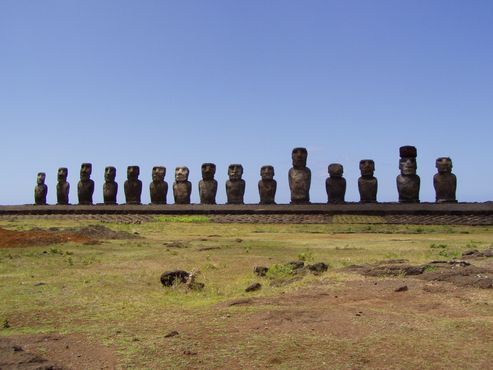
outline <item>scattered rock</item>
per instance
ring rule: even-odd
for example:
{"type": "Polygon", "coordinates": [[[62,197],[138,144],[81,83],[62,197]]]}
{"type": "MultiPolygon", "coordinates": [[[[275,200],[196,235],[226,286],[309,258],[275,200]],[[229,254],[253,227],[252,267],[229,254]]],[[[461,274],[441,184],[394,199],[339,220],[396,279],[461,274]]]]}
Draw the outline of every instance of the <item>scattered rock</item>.
{"type": "Polygon", "coordinates": [[[408,286],[406,285],[402,286],[401,286],[395,289],[394,292],[403,292],[408,291],[408,286]]]}
{"type": "Polygon", "coordinates": [[[198,248],[197,251],[204,251],[213,250],[220,249],[222,248],[215,246],[217,247],[206,247],[198,248]]]}
{"type": "Polygon", "coordinates": [[[180,241],[169,241],[171,242],[167,242],[163,243],[163,245],[169,248],[186,248],[189,246],[184,243],[180,241]]]}
{"type": "Polygon", "coordinates": [[[257,282],[255,283],[254,283],[248,286],[245,290],[247,292],[251,292],[255,291],[260,290],[262,286],[261,285],[261,284],[257,282]]]}
{"type": "Polygon", "coordinates": [[[324,272],[328,270],[328,265],[322,262],[318,262],[320,263],[310,264],[312,265],[307,265],[307,267],[311,272],[316,273],[320,273],[324,272]]]}
{"type": "Polygon", "coordinates": [[[177,331],[172,331],[170,332],[163,337],[168,338],[173,337],[179,335],[179,332],[177,331]]]}
{"type": "Polygon", "coordinates": [[[470,249],[472,250],[467,250],[462,253],[462,257],[471,258],[491,257],[493,257],[493,249],[487,249],[483,251],[482,252],[476,249],[470,249]]]}
{"type": "Polygon", "coordinates": [[[249,298],[245,298],[247,299],[239,299],[232,301],[227,304],[229,306],[241,305],[245,305],[253,303],[253,300],[249,298]]]}
{"type": "Polygon", "coordinates": [[[240,243],[244,241],[240,238],[236,238],[238,239],[235,239],[235,242],[240,243]]]}
{"type": "Polygon", "coordinates": [[[160,280],[163,285],[164,286],[169,287],[176,283],[176,282],[181,283],[186,283],[188,278],[190,274],[188,272],[181,270],[177,270],[173,271],[167,271],[162,274],[160,278],[160,280]]]}
{"type": "Polygon", "coordinates": [[[286,264],[286,266],[290,267],[293,271],[294,270],[300,269],[304,267],[304,262],[299,260],[295,261],[292,261],[286,264]]]}
{"type": "Polygon", "coordinates": [[[37,282],[39,283],[35,283],[34,286],[42,286],[47,284],[43,282],[37,282]]]}
{"type": "Polygon", "coordinates": [[[259,276],[262,277],[266,276],[266,275],[268,271],[268,267],[262,266],[258,266],[254,267],[254,273],[259,276]]]}

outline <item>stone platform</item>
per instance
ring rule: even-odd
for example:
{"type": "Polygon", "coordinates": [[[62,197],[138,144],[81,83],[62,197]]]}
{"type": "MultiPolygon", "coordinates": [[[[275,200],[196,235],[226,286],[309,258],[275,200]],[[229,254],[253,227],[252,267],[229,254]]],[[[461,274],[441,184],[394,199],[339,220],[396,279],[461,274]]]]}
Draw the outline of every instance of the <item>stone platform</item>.
{"type": "Polygon", "coordinates": [[[358,203],[291,205],[284,204],[274,205],[259,205],[255,204],[237,205],[201,205],[197,204],[185,205],[97,205],[87,206],[75,205],[59,206],[55,205],[37,206],[32,205],[14,206],[0,206],[0,219],[26,217],[91,219],[110,222],[138,223],[148,221],[159,215],[206,215],[212,222],[225,223],[313,223],[321,224],[332,223],[403,224],[451,224],[474,225],[493,225],[493,201],[485,203],[467,203],[445,204],[426,203],[414,204],[386,203],[362,204],[358,203]]]}

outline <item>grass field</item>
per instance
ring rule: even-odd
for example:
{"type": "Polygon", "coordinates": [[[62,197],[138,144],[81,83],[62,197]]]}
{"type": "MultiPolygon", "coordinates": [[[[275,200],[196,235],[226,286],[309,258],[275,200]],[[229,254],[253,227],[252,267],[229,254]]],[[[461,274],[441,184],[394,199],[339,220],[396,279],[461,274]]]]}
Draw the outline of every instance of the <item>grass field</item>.
{"type": "MultiPolygon", "coordinates": [[[[159,369],[174,368],[447,368],[493,368],[493,289],[460,288],[448,283],[432,283],[401,276],[390,278],[369,278],[345,271],[345,267],[356,264],[369,264],[388,259],[406,259],[411,264],[422,264],[432,260],[459,258],[465,249],[484,249],[493,245],[493,227],[429,226],[366,224],[291,225],[216,224],[208,222],[206,217],[163,217],[141,224],[103,224],[108,228],[139,237],[132,239],[102,240],[98,243],[67,243],[37,246],[3,247],[0,252],[0,336],[17,338],[46,334],[79,335],[95,345],[108,349],[114,354],[117,368],[159,369]],[[200,270],[197,280],[205,284],[204,290],[191,290],[182,285],[164,289],[158,280],[162,272],[173,269],[200,270]],[[328,272],[320,275],[308,274],[294,280],[280,265],[299,259],[309,262],[326,262],[329,266],[328,272]],[[256,265],[279,266],[266,277],[256,277],[252,271],[256,265]],[[262,283],[262,290],[246,294],[245,288],[253,282],[262,283]],[[410,288],[406,293],[395,293],[394,288],[404,284],[410,288]],[[178,332],[176,336],[166,337],[172,331],[178,332]]],[[[39,220],[33,218],[14,221],[0,221],[0,227],[10,230],[81,228],[95,221],[39,220]]],[[[478,260],[474,264],[492,268],[491,258],[478,260]]]]}

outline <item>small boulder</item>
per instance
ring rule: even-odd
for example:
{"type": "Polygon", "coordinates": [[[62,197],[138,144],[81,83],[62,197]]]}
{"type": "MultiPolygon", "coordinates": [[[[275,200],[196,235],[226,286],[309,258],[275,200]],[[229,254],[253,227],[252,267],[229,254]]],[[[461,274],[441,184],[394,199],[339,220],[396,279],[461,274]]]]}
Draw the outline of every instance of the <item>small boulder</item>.
{"type": "Polygon", "coordinates": [[[172,271],[167,271],[162,274],[160,278],[160,280],[163,285],[164,286],[169,287],[176,283],[177,282],[182,283],[186,283],[188,278],[190,274],[188,272],[181,270],[176,270],[172,271]]]}
{"type": "Polygon", "coordinates": [[[268,271],[268,267],[262,266],[258,266],[254,267],[254,273],[259,276],[262,277],[266,276],[266,275],[268,271]]]}
{"type": "Polygon", "coordinates": [[[310,265],[307,266],[307,267],[311,272],[316,273],[320,273],[324,272],[328,270],[328,265],[322,262],[321,262],[310,265]]]}
{"type": "Polygon", "coordinates": [[[262,287],[261,284],[257,282],[258,283],[254,283],[249,286],[244,290],[247,292],[251,292],[259,290],[262,287]]]}
{"type": "Polygon", "coordinates": [[[300,269],[304,267],[304,262],[299,260],[295,261],[292,261],[287,263],[286,266],[290,267],[293,271],[294,270],[300,269]]]}

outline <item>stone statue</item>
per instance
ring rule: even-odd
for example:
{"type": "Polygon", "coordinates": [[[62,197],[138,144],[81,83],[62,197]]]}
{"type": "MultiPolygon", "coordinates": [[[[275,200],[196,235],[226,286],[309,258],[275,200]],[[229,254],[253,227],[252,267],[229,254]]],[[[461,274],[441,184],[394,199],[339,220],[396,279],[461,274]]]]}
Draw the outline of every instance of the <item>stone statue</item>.
{"type": "Polygon", "coordinates": [[[413,146],[402,146],[400,149],[400,156],[399,167],[401,174],[397,176],[396,180],[399,196],[399,202],[404,203],[419,203],[420,177],[416,174],[417,166],[416,160],[417,154],[417,149],[413,146]]]}
{"type": "Polygon", "coordinates": [[[111,166],[107,166],[104,173],[105,182],[103,185],[103,199],[105,205],[117,205],[117,199],[118,185],[115,180],[116,176],[116,168],[111,166]]]}
{"type": "Polygon", "coordinates": [[[226,181],[227,204],[244,204],[245,182],[242,178],[243,173],[243,169],[242,165],[238,164],[231,164],[228,169],[229,180],[226,181]]]}
{"type": "Polygon", "coordinates": [[[192,185],[190,181],[188,181],[189,173],[189,169],[184,166],[176,167],[175,172],[175,181],[173,185],[173,192],[175,204],[190,204],[191,200],[190,200],[192,188],[192,185]]]}
{"type": "Polygon", "coordinates": [[[38,205],[45,205],[47,204],[46,200],[48,189],[47,185],[45,184],[46,174],[43,172],[39,172],[37,175],[37,184],[35,187],[34,192],[35,204],[38,205]]]}
{"type": "Polygon", "coordinates": [[[343,166],[338,163],[333,163],[328,166],[328,172],[330,177],[326,179],[326,190],[328,197],[328,203],[332,203],[334,204],[341,203],[345,203],[346,181],[343,177],[343,166]]]}
{"type": "Polygon", "coordinates": [[[68,205],[69,203],[69,198],[70,184],[67,182],[68,170],[67,168],[60,168],[58,169],[57,178],[58,181],[57,186],[57,204],[60,205],[68,205]]]}
{"type": "Polygon", "coordinates": [[[80,171],[80,180],[78,184],[78,194],[79,204],[84,205],[93,205],[94,181],[90,179],[92,172],[92,163],[82,163],[80,171]]]}
{"type": "Polygon", "coordinates": [[[260,204],[275,204],[275,196],[277,187],[277,183],[274,179],[275,172],[274,171],[274,167],[270,165],[265,165],[267,166],[262,166],[260,171],[261,179],[258,183],[258,186],[260,198],[260,204]]]}
{"type": "Polygon", "coordinates": [[[152,170],[152,181],[150,184],[150,192],[151,204],[166,204],[167,202],[168,183],[164,180],[166,173],[166,168],[163,166],[155,166],[152,170]]]}
{"type": "Polygon", "coordinates": [[[202,176],[202,180],[199,181],[199,186],[200,204],[216,204],[217,182],[214,177],[216,170],[216,165],[213,163],[203,163],[201,167],[202,176]]]}
{"type": "Polygon", "coordinates": [[[368,159],[360,160],[359,167],[362,176],[358,180],[358,187],[360,195],[360,203],[373,203],[377,202],[377,197],[378,183],[377,178],[374,177],[375,165],[373,160],[368,159]]]}
{"type": "Polygon", "coordinates": [[[307,158],[307,150],[304,148],[294,148],[292,152],[292,163],[293,167],[289,170],[288,176],[289,180],[289,185],[291,193],[291,204],[305,204],[310,203],[309,194],[311,179],[311,170],[306,166],[307,158]]]}
{"type": "Polygon", "coordinates": [[[436,203],[456,203],[456,187],[457,183],[456,176],[450,172],[452,172],[452,160],[447,157],[441,157],[436,160],[436,166],[438,173],[434,175],[434,186],[436,194],[436,203]]]}
{"type": "Polygon", "coordinates": [[[124,189],[126,201],[127,204],[141,205],[142,182],[138,179],[139,173],[140,175],[140,170],[139,166],[127,166],[127,179],[124,184],[124,189]]]}

